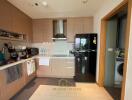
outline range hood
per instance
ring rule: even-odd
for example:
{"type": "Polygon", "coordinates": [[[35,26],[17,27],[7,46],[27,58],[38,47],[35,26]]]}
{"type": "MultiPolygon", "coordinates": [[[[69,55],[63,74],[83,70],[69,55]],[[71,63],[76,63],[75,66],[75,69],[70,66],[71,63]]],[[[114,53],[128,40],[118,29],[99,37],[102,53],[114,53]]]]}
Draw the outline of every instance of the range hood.
{"type": "Polygon", "coordinates": [[[58,19],[60,20],[54,20],[53,23],[53,31],[54,35],[53,33],[53,38],[51,39],[56,40],[66,40],[67,39],[66,36],[66,20],[62,19],[58,19]]]}

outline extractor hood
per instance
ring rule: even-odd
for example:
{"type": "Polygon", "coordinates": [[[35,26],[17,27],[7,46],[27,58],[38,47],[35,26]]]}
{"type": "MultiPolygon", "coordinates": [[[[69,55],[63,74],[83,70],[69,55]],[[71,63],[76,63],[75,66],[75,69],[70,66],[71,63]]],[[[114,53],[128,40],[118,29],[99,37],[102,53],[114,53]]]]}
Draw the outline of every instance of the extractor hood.
{"type": "Polygon", "coordinates": [[[66,40],[67,39],[66,36],[66,20],[62,19],[57,19],[59,20],[54,20],[53,23],[53,31],[54,35],[53,33],[53,38],[51,39],[56,40],[66,40]]]}

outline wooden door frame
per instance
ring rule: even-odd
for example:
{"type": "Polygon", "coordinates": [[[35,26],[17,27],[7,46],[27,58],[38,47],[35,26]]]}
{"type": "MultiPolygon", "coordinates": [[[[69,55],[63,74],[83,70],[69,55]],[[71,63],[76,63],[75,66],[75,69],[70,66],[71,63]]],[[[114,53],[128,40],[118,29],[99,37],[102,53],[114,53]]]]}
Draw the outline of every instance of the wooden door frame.
{"type": "Polygon", "coordinates": [[[106,36],[107,22],[111,17],[115,15],[123,9],[124,7],[128,6],[128,12],[127,21],[127,25],[125,37],[125,56],[124,67],[123,76],[122,91],[121,96],[121,100],[124,100],[125,92],[126,79],[127,63],[128,56],[129,40],[130,30],[130,26],[132,7],[132,0],[123,0],[120,4],[109,13],[104,17],[101,20],[101,25],[100,40],[100,48],[99,63],[99,74],[98,85],[102,87],[104,86],[105,74],[105,64],[106,48],[106,36]]]}

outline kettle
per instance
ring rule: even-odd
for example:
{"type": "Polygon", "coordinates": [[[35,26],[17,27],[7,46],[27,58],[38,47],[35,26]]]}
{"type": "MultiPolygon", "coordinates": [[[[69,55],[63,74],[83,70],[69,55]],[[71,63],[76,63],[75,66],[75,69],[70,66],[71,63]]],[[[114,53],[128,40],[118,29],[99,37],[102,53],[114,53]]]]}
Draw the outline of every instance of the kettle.
{"type": "Polygon", "coordinates": [[[0,66],[4,65],[6,62],[4,54],[0,51],[0,66]]]}

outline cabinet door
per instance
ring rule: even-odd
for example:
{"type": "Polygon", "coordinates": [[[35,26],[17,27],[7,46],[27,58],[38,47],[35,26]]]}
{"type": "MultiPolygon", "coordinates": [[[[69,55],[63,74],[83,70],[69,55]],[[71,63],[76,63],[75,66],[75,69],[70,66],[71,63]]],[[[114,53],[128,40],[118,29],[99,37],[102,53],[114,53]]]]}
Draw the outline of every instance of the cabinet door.
{"type": "Polygon", "coordinates": [[[12,31],[12,7],[9,3],[8,4],[6,0],[0,0],[0,5],[1,3],[0,8],[0,29],[2,29],[8,31],[12,31]],[[10,11],[10,12],[9,13],[9,11],[10,11]]]}
{"type": "Polygon", "coordinates": [[[74,59],[67,59],[63,62],[66,63],[63,71],[64,71],[63,74],[64,76],[71,77],[75,76],[75,63],[74,59]]]}
{"type": "Polygon", "coordinates": [[[76,34],[80,34],[83,33],[83,18],[74,18],[74,22],[75,20],[74,25],[74,31],[76,34]]]}
{"type": "Polygon", "coordinates": [[[58,78],[63,77],[63,69],[65,64],[64,64],[60,58],[51,58],[51,64],[50,65],[52,69],[51,72],[54,77],[60,77],[58,78]]]}
{"type": "Polygon", "coordinates": [[[93,17],[89,17],[87,18],[83,18],[83,33],[92,33],[93,31],[93,17]]]}
{"type": "Polygon", "coordinates": [[[73,77],[75,73],[74,60],[73,59],[69,59],[65,58],[67,59],[61,58],[52,58],[51,61],[51,65],[52,71],[51,71],[54,77],[63,78],[73,78],[73,77]]]}
{"type": "Polygon", "coordinates": [[[67,21],[67,36],[68,42],[74,42],[75,35],[83,32],[83,26],[82,19],[80,18],[68,18],[67,21]]]}
{"type": "Polygon", "coordinates": [[[41,56],[38,60],[37,58],[37,77],[48,77],[52,76],[51,69],[51,59],[49,63],[50,63],[48,66],[44,65],[40,64],[42,65],[39,64],[39,60],[43,61],[46,60],[42,58],[44,57],[41,58],[41,56]]]}
{"type": "Polygon", "coordinates": [[[74,42],[75,33],[74,30],[74,21],[75,23],[74,18],[68,18],[67,21],[67,38],[68,42],[74,42]]]}
{"type": "Polygon", "coordinates": [[[13,8],[12,12],[13,14],[13,24],[12,28],[13,26],[12,32],[20,33],[21,34],[25,34],[27,37],[28,42],[31,42],[32,40],[32,19],[31,19],[26,15],[18,9],[14,7],[13,8]]]}
{"type": "Polygon", "coordinates": [[[38,20],[33,20],[33,41],[36,42],[40,43],[41,42],[51,42],[52,40],[53,33],[53,29],[52,20],[48,19],[36,19],[38,20]]]}

